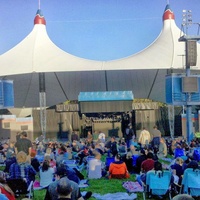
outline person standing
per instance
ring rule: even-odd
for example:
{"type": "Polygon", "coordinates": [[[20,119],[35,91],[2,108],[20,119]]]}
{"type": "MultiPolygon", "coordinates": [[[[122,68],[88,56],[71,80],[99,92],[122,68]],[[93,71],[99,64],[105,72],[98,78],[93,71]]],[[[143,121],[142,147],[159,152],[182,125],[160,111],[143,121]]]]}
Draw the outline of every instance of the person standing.
{"type": "Polygon", "coordinates": [[[92,131],[88,131],[87,138],[86,139],[87,143],[91,144],[93,141],[93,136],[91,132],[92,131]]]}
{"type": "Polygon", "coordinates": [[[17,132],[16,137],[16,142],[20,140],[21,135],[20,132],[17,132]]]}
{"type": "Polygon", "coordinates": [[[101,131],[99,131],[98,139],[101,143],[105,143],[105,137],[106,139],[105,134],[106,133],[104,133],[101,131]]]}
{"type": "Polygon", "coordinates": [[[79,141],[79,136],[77,132],[78,131],[73,131],[75,132],[72,132],[71,138],[71,142],[75,141],[79,141]]]}
{"type": "Polygon", "coordinates": [[[27,161],[30,161],[31,159],[31,157],[32,143],[27,137],[27,132],[23,131],[21,134],[21,138],[15,143],[15,150],[16,154],[21,151],[25,152],[28,157],[27,156],[27,161]]]}
{"type": "Polygon", "coordinates": [[[129,149],[133,138],[134,132],[131,126],[131,124],[128,124],[127,128],[125,130],[125,135],[124,133],[126,142],[127,145],[128,150],[129,149]]]}
{"type": "Polygon", "coordinates": [[[152,133],[151,131],[152,137],[152,145],[155,149],[156,146],[158,149],[160,142],[161,134],[160,129],[159,131],[156,125],[153,127],[152,133]]]}
{"type": "Polygon", "coordinates": [[[150,134],[148,130],[147,131],[145,127],[144,127],[140,134],[138,141],[138,143],[140,143],[142,147],[147,146],[149,145],[151,138],[150,134]]]}
{"type": "Polygon", "coordinates": [[[117,141],[116,143],[115,136],[112,136],[111,139],[110,152],[111,153],[114,158],[118,152],[117,141]]]}

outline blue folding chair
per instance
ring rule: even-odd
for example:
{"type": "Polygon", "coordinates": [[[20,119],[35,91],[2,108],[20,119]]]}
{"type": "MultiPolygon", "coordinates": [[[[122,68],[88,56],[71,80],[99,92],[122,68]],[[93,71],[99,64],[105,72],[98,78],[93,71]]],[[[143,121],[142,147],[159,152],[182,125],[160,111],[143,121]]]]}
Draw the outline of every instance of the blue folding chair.
{"type": "Polygon", "coordinates": [[[132,165],[135,166],[136,165],[136,161],[139,156],[140,155],[132,155],[132,161],[133,159],[132,165]]]}
{"type": "Polygon", "coordinates": [[[195,169],[189,168],[185,170],[184,173],[182,181],[181,193],[185,193],[195,197],[199,197],[200,195],[200,171],[199,169],[195,169]]]}
{"type": "Polygon", "coordinates": [[[109,168],[110,164],[110,163],[114,162],[115,158],[113,157],[106,157],[106,161],[105,165],[106,163],[106,168],[109,168]]]}
{"type": "Polygon", "coordinates": [[[169,171],[166,170],[162,171],[151,171],[147,172],[146,179],[145,193],[148,193],[150,198],[151,195],[159,196],[163,196],[167,194],[168,194],[170,200],[171,198],[171,181],[172,173],[169,171]]]}
{"type": "Polygon", "coordinates": [[[198,163],[200,160],[200,148],[198,147],[194,149],[193,155],[194,161],[195,159],[198,163]]]}
{"type": "Polygon", "coordinates": [[[180,157],[184,157],[185,155],[185,153],[183,149],[181,148],[177,148],[174,150],[174,154],[175,158],[180,157]]]}

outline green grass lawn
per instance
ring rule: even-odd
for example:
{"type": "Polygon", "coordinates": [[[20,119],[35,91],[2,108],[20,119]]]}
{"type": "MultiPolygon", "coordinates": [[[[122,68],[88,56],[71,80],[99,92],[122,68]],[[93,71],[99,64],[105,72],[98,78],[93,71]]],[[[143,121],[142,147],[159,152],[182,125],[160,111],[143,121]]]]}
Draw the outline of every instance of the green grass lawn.
{"type": "MultiPolygon", "coordinates": [[[[122,186],[123,181],[127,181],[127,180],[127,179],[120,180],[116,179],[110,179],[103,178],[99,179],[90,179],[89,182],[89,187],[85,188],[82,188],[81,191],[91,191],[94,193],[98,193],[103,195],[104,194],[111,193],[122,192],[126,192],[126,191],[122,186]]],[[[34,200],[40,200],[44,199],[45,194],[45,190],[38,190],[34,192],[34,200]]],[[[138,197],[137,199],[143,199],[142,195],[141,193],[137,193],[138,197]]],[[[134,181],[135,181],[135,175],[131,175],[131,178],[129,179],[128,180],[134,181]]],[[[92,197],[91,200],[95,200],[96,199],[92,197]]]]}
{"type": "MultiPolygon", "coordinates": [[[[97,179],[90,179],[89,182],[89,187],[83,188],[81,188],[81,191],[90,191],[94,193],[98,193],[104,195],[102,194],[121,192],[126,192],[122,185],[124,181],[130,180],[131,181],[135,181],[135,175],[130,175],[132,176],[128,179],[109,179],[105,178],[97,179]]],[[[34,200],[43,200],[46,192],[46,190],[35,190],[34,193],[34,200]]],[[[137,193],[137,200],[143,199],[142,193],[137,193]]],[[[86,171],[84,171],[82,172],[86,180],[87,178],[86,171]]],[[[102,160],[103,161],[105,162],[105,158],[103,155],[102,160]]],[[[39,179],[38,175],[35,179],[39,179]]],[[[5,169],[1,167],[0,170],[1,170],[5,169]]],[[[92,200],[96,199],[92,197],[91,200],[92,200]]],[[[20,198],[18,198],[18,200],[22,199],[22,197],[20,198]]]]}

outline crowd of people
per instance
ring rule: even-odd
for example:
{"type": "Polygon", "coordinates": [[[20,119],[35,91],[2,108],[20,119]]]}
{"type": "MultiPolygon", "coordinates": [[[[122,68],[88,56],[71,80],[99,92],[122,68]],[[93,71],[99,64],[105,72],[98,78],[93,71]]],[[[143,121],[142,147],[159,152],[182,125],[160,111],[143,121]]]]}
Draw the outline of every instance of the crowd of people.
{"type": "Polygon", "coordinates": [[[102,177],[109,179],[129,179],[133,173],[136,174],[136,180],[142,185],[146,180],[146,173],[152,170],[170,170],[172,173],[171,182],[176,193],[181,185],[184,172],[187,168],[197,169],[199,160],[195,160],[194,156],[194,149],[200,145],[198,139],[192,140],[189,145],[183,138],[171,140],[162,137],[156,125],[151,133],[145,128],[142,129],[138,138],[129,124],[124,133],[124,137],[120,138],[111,137],[107,138],[105,134],[100,131],[97,137],[94,140],[92,132],[88,131],[88,136],[85,138],[79,138],[78,132],[74,131],[69,141],[61,142],[53,141],[46,142],[41,138],[33,142],[27,138],[27,133],[24,131],[16,136],[16,142],[10,141],[1,145],[0,151],[4,158],[5,167],[4,171],[0,175],[0,185],[1,193],[5,195],[5,199],[14,200],[16,196],[14,189],[7,184],[8,180],[18,179],[22,179],[28,187],[31,182],[37,183],[39,187],[46,189],[45,200],[69,199],[80,200],[89,199],[93,193],[87,192],[85,196],[81,195],[79,184],[81,180],[85,178],[81,172],[84,168],[87,172],[87,178],[92,179],[98,179],[102,177]],[[162,165],[161,160],[167,160],[170,153],[172,157],[168,166],[162,165]],[[68,165],[70,159],[74,161],[73,166],[68,165]],[[105,163],[101,160],[102,156],[106,157],[105,163]],[[176,154],[177,149],[181,152],[184,154],[176,154]],[[39,180],[35,179],[38,174],[39,180]],[[113,160],[109,164],[109,159],[113,160]]]}

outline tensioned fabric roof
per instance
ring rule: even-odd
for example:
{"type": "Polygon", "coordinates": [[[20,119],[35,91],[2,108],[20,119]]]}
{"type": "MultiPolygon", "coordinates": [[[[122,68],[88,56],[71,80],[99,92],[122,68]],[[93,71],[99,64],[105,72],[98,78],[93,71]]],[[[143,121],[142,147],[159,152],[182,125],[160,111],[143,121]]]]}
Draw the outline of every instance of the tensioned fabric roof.
{"type": "MultiPolygon", "coordinates": [[[[49,106],[57,104],[66,100],[77,99],[80,92],[89,91],[118,91],[129,90],[133,92],[135,98],[148,98],[159,101],[165,102],[165,76],[168,70],[177,69],[184,71],[185,62],[183,58],[185,54],[185,46],[184,42],[178,42],[182,31],[175,25],[174,15],[168,4],[163,15],[163,28],[157,39],[149,46],[142,51],[126,58],[110,61],[96,61],[80,58],[72,55],[58,48],[49,38],[46,29],[46,22],[39,9],[34,20],[34,27],[30,34],[22,41],[17,45],[5,53],[0,56],[0,75],[4,78],[14,79],[15,101],[15,107],[35,107],[39,106],[39,88],[38,73],[45,72],[46,83],[47,105],[49,106]]],[[[198,69],[200,62],[200,58],[198,56],[196,69],[198,69]]],[[[197,44],[198,53],[200,50],[200,45],[197,44]]]]}

